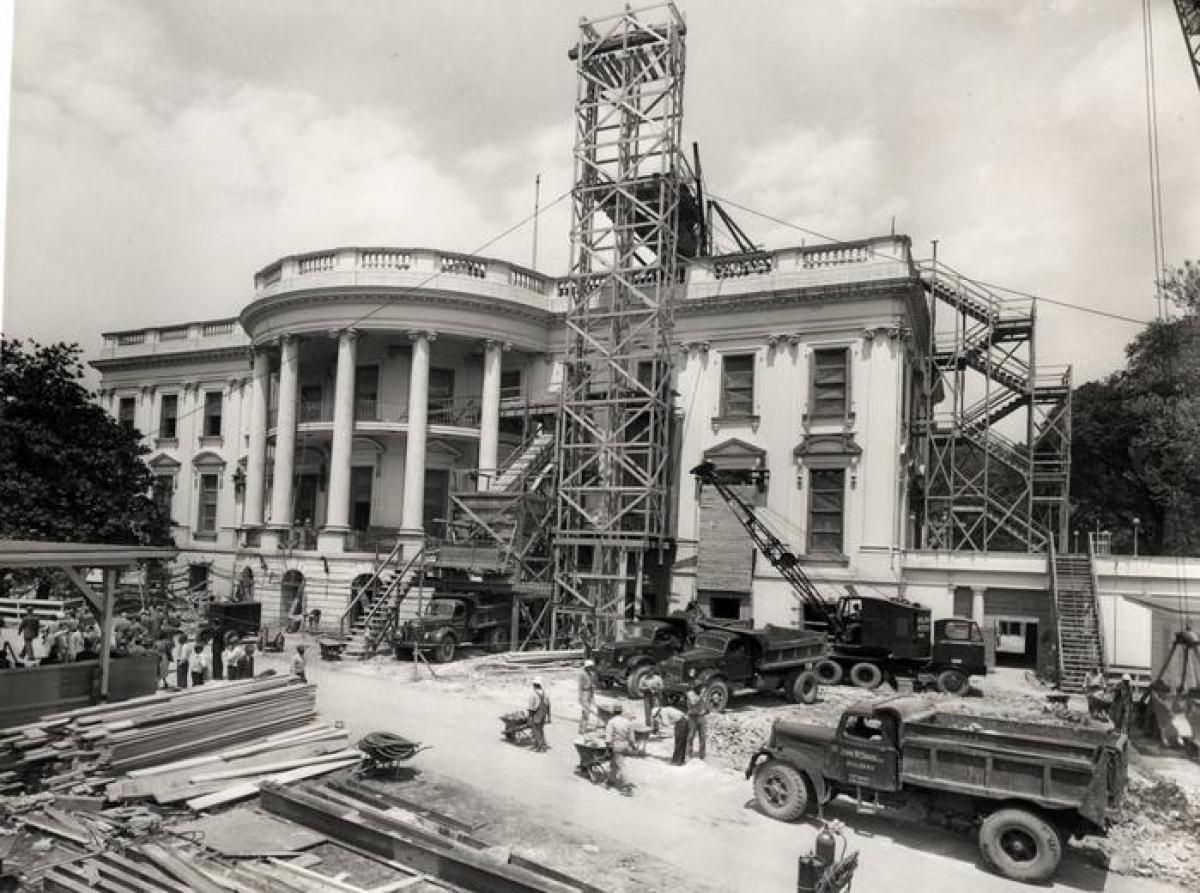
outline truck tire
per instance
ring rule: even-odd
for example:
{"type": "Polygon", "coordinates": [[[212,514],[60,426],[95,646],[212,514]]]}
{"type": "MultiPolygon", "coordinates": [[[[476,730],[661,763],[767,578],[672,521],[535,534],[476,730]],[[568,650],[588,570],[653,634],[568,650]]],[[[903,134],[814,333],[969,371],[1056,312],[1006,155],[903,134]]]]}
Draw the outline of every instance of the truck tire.
{"type": "Polygon", "coordinates": [[[711,712],[719,713],[724,711],[730,700],[730,690],[728,684],[722,679],[717,678],[711,681],[704,687],[703,696],[711,712]]]}
{"type": "Polygon", "coordinates": [[[849,673],[850,680],[854,686],[867,690],[876,690],[882,682],[883,678],[882,672],[878,666],[865,662],[853,664],[849,673]]]}
{"type": "Polygon", "coordinates": [[[984,862],[1004,877],[1023,882],[1042,882],[1052,877],[1061,861],[1062,841],[1056,829],[1042,817],[1023,809],[1007,808],[994,812],[983,821],[979,831],[979,845],[984,862]]]}
{"type": "Polygon", "coordinates": [[[501,624],[489,630],[486,637],[486,644],[489,651],[493,653],[507,652],[510,648],[510,638],[509,629],[501,624]]]}
{"type": "Polygon", "coordinates": [[[816,702],[819,691],[819,680],[816,672],[810,670],[801,672],[788,680],[787,697],[793,703],[810,705],[816,702]]]}
{"type": "Polygon", "coordinates": [[[936,687],[939,692],[955,695],[964,693],[968,687],[969,680],[966,674],[959,670],[951,668],[942,671],[936,678],[936,687]]]}
{"type": "Polygon", "coordinates": [[[820,682],[827,685],[836,685],[841,683],[845,675],[844,667],[835,661],[826,659],[819,662],[816,667],[815,670],[820,682]]]}
{"type": "Polygon", "coordinates": [[[760,809],[771,818],[787,822],[796,821],[809,810],[814,800],[808,781],[801,772],[783,762],[768,759],[756,769],[753,783],[756,801],[760,809]]]}
{"type": "Polygon", "coordinates": [[[636,699],[642,699],[643,695],[640,689],[640,684],[643,678],[651,671],[652,666],[644,665],[631,670],[626,680],[626,691],[629,697],[636,699]]]}
{"type": "Polygon", "coordinates": [[[438,643],[434,651],[434,658],[437,663],[447,663],[453,660],[456,653],[457,640],[453,634],[446,634],[438,643]]]}

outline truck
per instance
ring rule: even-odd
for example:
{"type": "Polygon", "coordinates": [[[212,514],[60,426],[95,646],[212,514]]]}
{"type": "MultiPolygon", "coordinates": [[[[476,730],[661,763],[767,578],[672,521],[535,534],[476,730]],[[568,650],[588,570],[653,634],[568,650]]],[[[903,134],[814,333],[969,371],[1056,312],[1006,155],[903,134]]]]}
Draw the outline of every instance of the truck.
{"type": "Polygon", "coordinates": [[[820,685],[814,667],[830,655],[825,635],[817,632],[768,625],[760,629],[712,628],[702,629],[696,636],[693,646],[662,662],[659,666],[664,682],[664,693],[668,699],[678,700],[698,684],[710,710],[718,712],[725,710],[732,696],[749,691],[764,692],[780,692],[792,703],[814,704],[820,685]]]}
{"type": "MultiPolygon", "coordinates": [[[[942,693],[963,694],[969,687],[969,676],[987,674],[986,650],[982,633],[975,621],[951,617],[932,623],[929,608],[905,599],[862,595],[848,586],[848,594],[831,605],[823,597],[802,567],[802,559],[790,550],[757,515],[755,508],[732,489],[730,482],[712,462],[705,461],[691,470],[702,486],[713,486],[763,555],[792,588],[799,601],[805,628],[824,631],[831,641],[831,655],[816,668],[822,682],[829,684],[847,682],[870,691],[901,676],[930,681],[942,693]]],[[[735,472],[747,483],[763,486],[766,470],[739,470],[735,472]]]]}
{"type": "Polygon", "coordinates": [[[422,655],[431,654],[436,662],[452,662],[461,646],[482,646],[493,652],[509,651],[512,616],[512,595],[503,593],[484,593],[455,592],[451,593],[435,593],[421,608],[417,616],[397,624],[392,641],[395,656],[401,659],[412,658],[418,650],[422,655]]]}
{"type": "Polygon", "coordinates": [[[1062,726],[941,711],[926,698],[911,695],[851,705],[833,728],[777,719],[765,744],[751,759],[745,776],[752,779],[758,809],[776,820],[793,821],[840,795],[886,808],[913,807],[931,817],[942,817],[953,827],[976,828],[983,860],[995,871],[1014,880],[1039,883],[1052,877],[1059,865],[1066,838],[1105,833],[1123,799],[1126,781],[1127,736],[1110,730],[1062,726]]]}

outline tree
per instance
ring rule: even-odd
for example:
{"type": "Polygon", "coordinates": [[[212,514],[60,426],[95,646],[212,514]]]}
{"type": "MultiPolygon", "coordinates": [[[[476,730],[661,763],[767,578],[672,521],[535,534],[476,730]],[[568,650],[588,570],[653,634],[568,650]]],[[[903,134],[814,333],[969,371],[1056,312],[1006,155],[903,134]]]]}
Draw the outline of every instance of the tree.
{"type": "Polygon", "coordinates": [[[164,545],[169,543],[169,521],[150,499],[151,474],[142,457],[148,452],[137,432],[125,429],[96,404],[81,382],[84,376],[79,346],[62,343],[47,345],[0,338],[0,537],[6,538],[125,544],[164,545]]]}
{"type": "Polygon", "coordinates": [[[1200,534],[1194,528],[1200,509],[1200,263],[1187,262],[1181,267],[1167,270],[1162,289],[1183,315],[1174,320],[1153,322],[1126,347],[1127,367],[1102,381],[1083,385],[1073,393],[1072,471],[1071,475],[1072,527],[1079,530],[1099,529],[1112,531],[1114,551],[1131,551],[1135,517],[1140,523],[1139,550],[1151,554],[1200,555],[1200,534]]]}

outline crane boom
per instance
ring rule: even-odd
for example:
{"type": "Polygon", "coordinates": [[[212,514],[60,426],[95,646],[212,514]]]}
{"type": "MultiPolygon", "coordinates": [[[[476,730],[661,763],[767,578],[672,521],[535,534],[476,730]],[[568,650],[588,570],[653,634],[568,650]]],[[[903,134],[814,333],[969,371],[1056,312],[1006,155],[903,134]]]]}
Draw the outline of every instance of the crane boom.
{"type": "Polygon", "coordinates": [[[1191,62],[1198,89],[1200,87],[1200,0],[1174,0],[1189,58],[1191,62]]]}
{"type": "Polygon", "coordinates": [[[692,469],[691,473],[703,484],[712,486],[725,501],[757,547],[777,571],[789,582],[797,596],[827,627],[828,631],[838,640],[842,639],[845,632],[837,615],[829,610],[824,600],[801,566],[799,558],[757,517],[753,508],[721,478],[715,465],[706,461],[692,469]]]}

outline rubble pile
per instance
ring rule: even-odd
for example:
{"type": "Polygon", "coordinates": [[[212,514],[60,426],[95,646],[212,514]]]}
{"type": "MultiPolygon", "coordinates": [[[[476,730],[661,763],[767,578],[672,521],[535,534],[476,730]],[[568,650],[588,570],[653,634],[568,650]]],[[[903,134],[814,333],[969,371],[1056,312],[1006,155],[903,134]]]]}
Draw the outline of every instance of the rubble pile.
{"type": "Polygon", "coordinates": [[[1200,889],[1200,790],[1190,790],[1152,770],[1144,768],[1131,768],[1125,803],[1118,819],[1105,838],[1087,838],[1079,847],[1091,852],[1114,873],[1166,880],[1187,889],[1200,889]]]}

